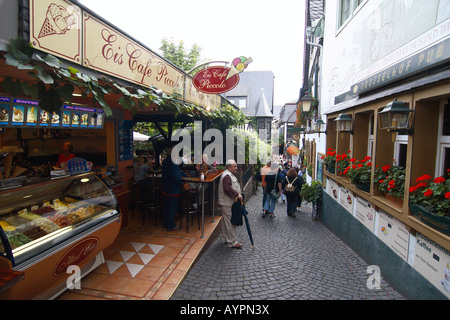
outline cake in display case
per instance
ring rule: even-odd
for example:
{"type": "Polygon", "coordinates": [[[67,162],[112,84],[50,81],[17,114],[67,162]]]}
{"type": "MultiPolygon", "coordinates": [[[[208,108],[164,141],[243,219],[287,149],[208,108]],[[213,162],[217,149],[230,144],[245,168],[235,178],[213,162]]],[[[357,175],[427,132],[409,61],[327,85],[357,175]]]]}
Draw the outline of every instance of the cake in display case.
{"type": "Polygon", "coordinates": [[[56,179],[17,188],[0,191],[0,234],[2,238],[0,245],[1,255],[9,259],[15,269],[24,269],[28,265],[45,258],[50,252],[62,247],[75,239],[80,239],[105,225],[117,219],[120,215],[116,198],[107,184],[94,173],[83,174],[56,179]]]}

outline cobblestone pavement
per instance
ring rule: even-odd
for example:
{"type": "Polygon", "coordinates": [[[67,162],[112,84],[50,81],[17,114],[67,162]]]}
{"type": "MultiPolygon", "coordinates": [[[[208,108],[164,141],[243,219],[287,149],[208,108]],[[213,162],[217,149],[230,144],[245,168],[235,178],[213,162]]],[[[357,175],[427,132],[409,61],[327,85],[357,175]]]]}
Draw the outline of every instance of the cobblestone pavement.
{"type": "Polygon", "coordinates": [[[337,300],[388,300],[405,299],[382,278],[380,289],[368,289],[367,280],[372,273],[367,272],[368,264],[322,224],[311,219],[311,207],[304,203],[301,211],[293,218],[286,215],[286,204],[279,201],[276,207],[275,218],[261,218],[262,194],[261,189],[246,204],[255,245],[255,250],[251,246],[245,225],[238,227],[237,240],[245,245],[242,249],[232,249],[221,243],[219,235],[199,258],[183,281],[172,295],[171,300],[337,300]]]}

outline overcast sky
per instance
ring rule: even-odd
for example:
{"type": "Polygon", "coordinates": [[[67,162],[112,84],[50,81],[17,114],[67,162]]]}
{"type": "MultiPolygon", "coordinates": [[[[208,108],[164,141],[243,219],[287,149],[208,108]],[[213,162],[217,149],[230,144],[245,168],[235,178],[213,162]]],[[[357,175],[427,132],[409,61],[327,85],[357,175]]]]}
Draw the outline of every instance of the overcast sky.
{"type": "Polygon", "coordinates": [[[275,86],[274,101],[275,105],[281,105],[298,99],[302,78],[302,66],[304,22],[304,0],[228,0],[224,1],[214,0],[167,0],[163,1],[145,0],[78,0],[84,5],[155,52],[160,53],[159,48],[164,37],[177,43],[183,40],[187,51],[195,43],[202,48],[201,58],[213,61],[230,61],[239,56],[252,57],[253,61],[245,71],[272,71],[275,76],[275,86]]]}

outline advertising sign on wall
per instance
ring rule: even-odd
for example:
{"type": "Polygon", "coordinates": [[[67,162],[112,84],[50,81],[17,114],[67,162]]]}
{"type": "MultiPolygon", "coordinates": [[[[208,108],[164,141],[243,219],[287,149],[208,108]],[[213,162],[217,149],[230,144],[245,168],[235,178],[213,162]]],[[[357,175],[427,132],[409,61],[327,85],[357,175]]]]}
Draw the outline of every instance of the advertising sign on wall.
{"type": "Polygon", "coordinates": [[[327,193],[336,201],[338,201],[339,193],[339,187],[337,183],[330,179],[327,179],[327,193]]]}
{"type": "Polygon", "coordinates": [[[354,198],[353,194],[346,188],[342,186],[340,186],[339,189],[340,189],[339,196],[339,201],[340,205],[344,207],[349,213],[353,214],[353,210],[354,198]]]}
{"type": "Polygon", "coordinates": [[[375,224],[375,219],[376,213],[374,208],[369,202],[364,199],[359,197],[355,197],[355,218],[361,222],[368,229],[372,232],[374,232],[375,224]]]}
{"type": "Polygon", "coordinates": [[[450,299],[450,252],[425,236],[417,232],[415,247],[414,268],[432,283],[450,299]]]}
{"type": "Polygon", "coordinates": [[[407,260],[409,241],[409,233],[405,226],[402,222],[398,220],[381,210],[380,209],[379,216],[378,227],[377,234],[378,238],[382,241],[388,246],[397,254],[406,261],[407,260]]]}

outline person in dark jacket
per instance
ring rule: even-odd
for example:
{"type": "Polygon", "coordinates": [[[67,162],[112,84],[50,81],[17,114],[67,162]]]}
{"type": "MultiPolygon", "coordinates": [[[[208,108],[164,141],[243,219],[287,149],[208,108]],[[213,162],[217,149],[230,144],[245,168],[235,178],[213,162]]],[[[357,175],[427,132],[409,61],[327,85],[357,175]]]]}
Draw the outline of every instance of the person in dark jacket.
{"type": "Polygon", "coordinates": [[[271,191],[275,188],[276,193],[280,194],[281,190],[281,185],[282,181],[279,173],[278,172],[278,167],[274,167],[271,171],[267,173],[266,178],[265,176],[266,185],[264,189],[264,194],[266,194],[266,199],[263,207],[265,214],[263,214],[263,219],[267,215],[272,218],[275,218],[274,211],[278,198],[274,198],[271,194],[271,191]]]}
{"type": "Polygon", "coordinates": [[[182,173],[180,169],[179,165],[175,164],[172,158],[172,148],[168,148],[166,154],[167,154],[166,158],[162,161],[162,187],[161,192],[163,199],[163,227],[170,231],[179,229],[180,227],[175,225],[175,214],[178,208],[178,204],[181,191],[181,179],[182,173]]]}
{"type": "Polygon", "coordinates": [[[287,215],[290,216],[295,217],[296,208],[300,194],[301,189],[304,181],[302,176],[298,176],[297,172],[294,168],[290,168],[285,178],[282,183],[282,188],[286,194],[287,204],[287,215]],[[287,188],[289,184],[293,187],[292,188],[287,188]],[[287,189],[292,189],[288,191],[287,189]]]}

